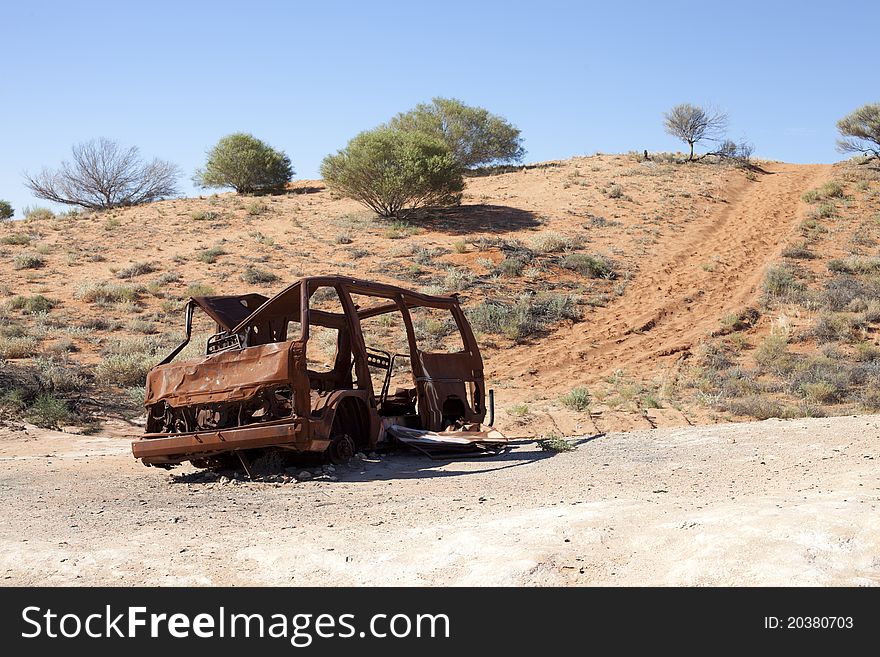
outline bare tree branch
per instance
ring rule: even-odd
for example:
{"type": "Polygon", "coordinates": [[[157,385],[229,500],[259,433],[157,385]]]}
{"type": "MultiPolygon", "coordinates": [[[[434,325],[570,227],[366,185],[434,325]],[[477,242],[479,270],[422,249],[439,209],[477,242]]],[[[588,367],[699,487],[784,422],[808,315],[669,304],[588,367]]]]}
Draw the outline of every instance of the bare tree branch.
{"type": "Polygon", "coordinates": [[[690,148],[689,161],[694,160],[694,145],[702,141],[717,141],[722,139],[728,123],[728,116],[721,111],[708,109],[685,103],[674,106],[669,112],[664,114],[664,123],[666,132],[688,144],[690,148]]]}
{"type": "Polygon", "coordinates": [[[178,194],[177,181],[180,174],[175,164],[157,159],[147,162],[142,161],[137,147],[123,148],[116,142],[103,138],[75,145],[72,149],[72,161],[63,161],[57,170],[45,168],[38,174],[32,175],[25,173],[25,185],[39,198],[61,204],[77,206],[90,209],[100,209],[143,204],[178,194]]]}

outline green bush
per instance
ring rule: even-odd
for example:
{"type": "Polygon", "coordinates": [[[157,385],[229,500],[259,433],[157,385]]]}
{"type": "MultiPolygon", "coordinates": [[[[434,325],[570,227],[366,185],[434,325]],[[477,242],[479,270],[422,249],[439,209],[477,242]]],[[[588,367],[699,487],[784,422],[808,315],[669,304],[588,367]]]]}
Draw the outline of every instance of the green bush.
{"type": "Polygon", "coordinates": [[[9,202],[4,200],[0,200],[0,220],[4,220],[12,218],[14,215],[14,210],[9,202]]]}
{"type": "Polygon", "coordinates": [[[45,392],[38,395],[31,406],[27,409],[26,416],[31,422],[40,427],[52,429],[59,429],[61,424],[71,418],[71,413],[65,401],[48,392],[45,392]]]}
{"type": "Polygon", "coordinates": [[[587,412],[589,409],[591,398],[587,389],[583,387],[577,387],[560,397],[560,403],[566,408],[581,412],[587,412]]]}
{"type": "Polygon", "coordinates": [[[336,154],[327,156],[321,164],[321,173],[330,188],[342,195],[356,200],[383,217],[406,218],[415,208],[457,204],[460,200],[464,185],[461,168],[447,146],[439,139],[420,133],[381,128],[361,133],[352,139],[347,146],[336,154]]]}
{"type": "Polygon", "coordinates": [[[413,110],[396,115],[387,126],[396,130],[426,134],[445,143],[456,160],[462,167],[468,168],[521,161],[524,155],[520,131],[502,117],[493,114],[482,108],[469,106],[458,100],[437,97],[429,104],[419,104],[413,110]]]}
{"type": "Polygon", "coordinates": [[[194,181],[202,187],[219,188],[232,187],[237,193],[266,193],[283,191],[294,173],[290,160],[286,154],[274,149],[264,142],[249,134],[236,133],[223,137],[208,153],[208,157],[204,168],[195,172],[194,181]]]}

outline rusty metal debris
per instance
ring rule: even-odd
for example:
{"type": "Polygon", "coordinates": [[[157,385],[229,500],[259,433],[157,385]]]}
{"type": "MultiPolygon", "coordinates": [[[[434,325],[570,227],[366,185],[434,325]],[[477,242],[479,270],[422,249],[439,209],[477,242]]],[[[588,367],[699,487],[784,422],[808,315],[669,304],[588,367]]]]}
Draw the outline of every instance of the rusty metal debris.
{"type": "Polygon", "coordinates": [[[487,413],[482,359],[472,331],[456,296],[429,296],[390,285],[338,276],[301,278],[271,299],[258,295],[192,297],[186,308],[186,339],[148,374],[145,399],[147,418],[146,435],[132,443],[133,455],[145,464],[165,467],[187,461],[203,468],[235,460],[247,464],[243,451],[278,447],[296,452],[325,453],[331,462],[345,462],[358,451],[374,448],[381,440],[394,440],[430,451],[432,447],[495,450],[507,440],[499,433],[483,426],[487,413]],[[412,315],[423,308],[446,317],[432,326],[458,339],[459,348],[448,352],[421,346],[412,315]],[[400,322],[406,347],[398,353],[374,343],[375,336],[364,331],[366,321],[394,316],[400,322]],[[193,313],[199,309],[216,324],[216,332],[206,340],[203,356],[187,360],[175,360],[192,340],[193,313]],[[329,331],[335,343],[332,362],[320,364],[312,358],[316,332],[329,331]],[[405,386],[391,390],[392,379],[408,366],[405,386]]]}

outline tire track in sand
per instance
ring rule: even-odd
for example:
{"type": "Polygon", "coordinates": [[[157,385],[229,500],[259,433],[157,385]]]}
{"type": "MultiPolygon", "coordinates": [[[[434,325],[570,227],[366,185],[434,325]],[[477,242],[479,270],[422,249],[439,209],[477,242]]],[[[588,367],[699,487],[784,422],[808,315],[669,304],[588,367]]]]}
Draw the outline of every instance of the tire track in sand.
{"type": "Polygon", "coordinates": [[[647,377],[674,362],[719,327],[720,318],[758,300],[760,283],[769,264],[778,258],[787,238],[791,237],[803,215],[802,192],[822,183],[831,173],[831,165],[798,165],[771,163],[757,181],[740,180],[727,190],[729,203],[690,225],[686,234],[678,233],[664,237],[652,254],[638,263],[639,269],[623,295],[570,328],[561,329],[534,343],[494,355],[487,368],[491,378],[503,371],[514,377],[530,375],[550,390],[566,390],[578,383],[588,383],[619,369],[639,377],[647,377]]]}

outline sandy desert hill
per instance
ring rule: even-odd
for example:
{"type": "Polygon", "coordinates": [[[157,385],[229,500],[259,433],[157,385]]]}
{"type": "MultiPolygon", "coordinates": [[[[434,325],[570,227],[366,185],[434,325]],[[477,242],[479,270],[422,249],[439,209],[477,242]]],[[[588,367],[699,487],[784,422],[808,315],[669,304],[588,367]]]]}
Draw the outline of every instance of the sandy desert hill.
{"type": "Polygon", "coordinates": [[[874,299],[880,265],[876,246],[880,233],[880,172],[854,164],[812,165],[760,162],[752,169],[706,163],[684,165],[659,156],[647,162],[631,155],[596,155],[540,164],[469,178],[462,207],[420,213],[406,221],[380,221],[355,202],[334,197],[319,181],[298,181],[285,196],[244,197],[229,193],[166,201],[100,213],[50,215],[0,224],[0,355],[12,366],[33,366],[58,379],[57,392],[76,411],[97,416],[115,404],[123,414],[135,415],[143,372],[181,338],[183,302],[192,294],[258,291],[269,296],[299,276],[335,272],[440,293],[460,293],[484,349],[487,376],[498,397],[498,426],[512,435],[574,434],[754,418],[853,413],[877,409],[880,400],[855,391],[866,380],[873,380],[880,312],[874,299]],[[845,366],[852,370],[848,382],[824,379],[845,366]]]}

